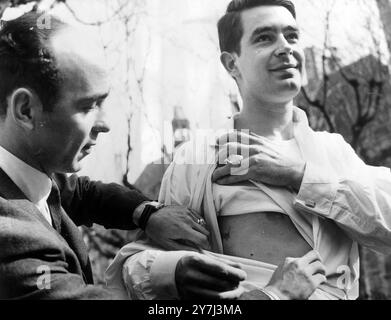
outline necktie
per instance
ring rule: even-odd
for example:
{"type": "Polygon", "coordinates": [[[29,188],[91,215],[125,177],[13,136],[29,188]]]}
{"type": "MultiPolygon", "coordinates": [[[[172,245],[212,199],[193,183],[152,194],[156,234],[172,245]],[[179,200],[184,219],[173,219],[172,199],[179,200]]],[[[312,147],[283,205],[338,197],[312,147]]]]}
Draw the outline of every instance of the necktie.
{"type": "Polygon", "coordinates": [[[52,185],[51,192],[49,196],[47,201],[48,205],[51,215],[53,223],[53,227],[61,234],[61,221],[62,211],[60,193],[56,183],[53,179],[52,181],[52,185]]]}
{"type": "Polygon", "coordinates": [[[81,232],[68,216],[61,205],[61,201],[60,192],[56,182],[52,178],[52,185],[51,192],[47,201],[52,218],[54,228],[60,235],[77,256],[81,267],[81,273],[86,283],[93,283],[93,278],[90,261],[89,260],[87,248],[83,240],[81,232]]]}

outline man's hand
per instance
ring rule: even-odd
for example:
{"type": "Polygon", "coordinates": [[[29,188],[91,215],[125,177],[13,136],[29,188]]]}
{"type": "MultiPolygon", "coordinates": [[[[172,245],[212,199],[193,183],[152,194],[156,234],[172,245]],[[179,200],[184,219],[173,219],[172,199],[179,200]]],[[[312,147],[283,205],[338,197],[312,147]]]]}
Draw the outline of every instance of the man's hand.
{"type": "Polygon", "coordinates": [[[239,299],[237,300],[247,300],[245,301],[254,300],[271,300],[269,296],[260,290],[254,290],[247,292],[243,293],[239,299]]]}
{"type": "Polygon", "coordinates": [[[239,298],[243,293],[243,289],[239,287],[239,283],[246,279],[246,273],[242,270],[238,268],[240,266],[232,264],[230,265],[219,260],[208,257],[204,255],[193,255],[183,257],[177,264],[175,275],[176,284],[180,299],[194,299],[233,300],[239,298]]]}
{"type": "Polygon", "coordinates": [[[286,155],[279,149],[278,145],[272,143],[254,135],[248,135],[242,132],[238,132],[223,136],[217,143],[219,149],[219,164],[221,164],[231,155],[242,155],[244,158],[240,168],[234,168],[229,164],[216,169],[212,178],[213,182],[223,185],[228,185],[250,180],[280,187],[290,187],[299,192],[303,178],[306,164],[302,159],[295,159],[286,155]],[[239,141],[237,142],[229,142],[231,141],[239,141]]]}
{"type": "Polygon", "coordinates": [[[200,251],[201,249],[210,250],[210,245],[208,239],[209,233],[204,227],[197,223],[197,220],[202,218],[197,213],[185,207],[173,206],[167,206],[152,214],[147,224],[145,232],[150,239],[163,248],[167,250],[173,250],[200,251]]]}
{"type": "Polygon", "coordinates": [[[307,300],[319,286],[327,281],[325,274],[326,274],[325,268],[321,261],[319,254],[315,251],[308,252],[308,254],[301,258],[287,258],[281,266],[280,265],[273,275],[268,285],[265,289],[271,291],[283,300],[307,300]]]}

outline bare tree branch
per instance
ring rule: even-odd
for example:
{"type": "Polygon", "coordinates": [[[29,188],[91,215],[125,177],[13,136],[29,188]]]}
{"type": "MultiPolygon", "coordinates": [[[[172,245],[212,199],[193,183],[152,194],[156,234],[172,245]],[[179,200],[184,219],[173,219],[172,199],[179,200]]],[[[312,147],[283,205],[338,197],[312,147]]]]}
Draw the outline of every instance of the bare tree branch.
{"type": "Polygon", "coordinates": [[[65,6],[72,15],[76,21],[82,24],[92,26],[101,26],[108,23],[113,21],[122,12],[129,3],[128,1],[123,2],[121,6],[108,18],[102,21],[90,22],[85,21],[78,16],[78,15],[72,7],[68,4],[66,0],[59,0],[63,2],[65,6]]]}

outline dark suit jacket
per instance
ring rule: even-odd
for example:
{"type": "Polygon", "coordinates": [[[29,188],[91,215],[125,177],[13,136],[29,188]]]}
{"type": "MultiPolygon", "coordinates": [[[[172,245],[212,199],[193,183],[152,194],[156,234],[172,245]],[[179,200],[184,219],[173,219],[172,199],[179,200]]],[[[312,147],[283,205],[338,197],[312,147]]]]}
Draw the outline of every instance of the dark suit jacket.
{"type": "Polygon", "coordinates": [[[113,293],[102,287],[94,286],[88,254],[80,232],[77,226],[91,226],[94,222],[109,228],[128,230],[137,228],[132,221],[132,215],[136,207],[148,199],[135,190],[130,190],[115,184],[105,184],[74,176],[68,178],[64,175],[55,175],[54,180],[60,189],[62,209],[58,214],[52,214],[53,228],[38,210],[0,168],[0,299],[24,298],[29,299],[109,299],[116,298],[113,293]]]}

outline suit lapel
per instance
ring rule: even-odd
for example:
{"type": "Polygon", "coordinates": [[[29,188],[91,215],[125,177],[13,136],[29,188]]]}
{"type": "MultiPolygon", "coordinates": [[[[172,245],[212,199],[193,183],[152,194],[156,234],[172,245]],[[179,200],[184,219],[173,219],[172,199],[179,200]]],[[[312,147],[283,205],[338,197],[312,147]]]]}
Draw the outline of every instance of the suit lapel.
{"type": "Polygon", "coordinates": [[[27,200],[26,196],[23,193],[2,169],[0,167],[0,196],[4,197],[5,199],[20,200],[27,200]]]}
{"type": "Polygon", "coordinates": [[[7,200],[12,204],[26,212],[30,215],[36,218],[40,221],[49,229],[53,229],[51,226],[38,209],[24,194],[10,178],[0,167],[0,196],[7,200]]]}
{"type": "Polygon", "coordinates": [[[48,231],[53,233],[69,247],[70,247],[77,257],[82,268],[84,278],[87,283],[92,283],[92,273],[90,263],[88,257],[87,249],[85,245],[79,230],[61,207],[59,211],[51,210],[51,214],[53,222],[53,228],[38,209],[23,193],[4,171],[0,167],[0,197],[2,197],[21,210],[29,216],[33,217],[38,220],[47,227],[48,231]]]}
{"type": "MultiPolygon", "coordinates": [[[[92,272],[91,267],[88,255],[88,251],[83,239],[80,231],[62,207],[60,193],[58,193],[58,204],[58,208],[51,210],[52,214],[54,220],[57,225],[58,231],[76,255],[82,267],[83,273],[84,278],[87,283],[93,283],[92,272]]],[[[52,182],[58,192],[59,192],[58,186],[55,180],[52,179],[52,182]]]]}

